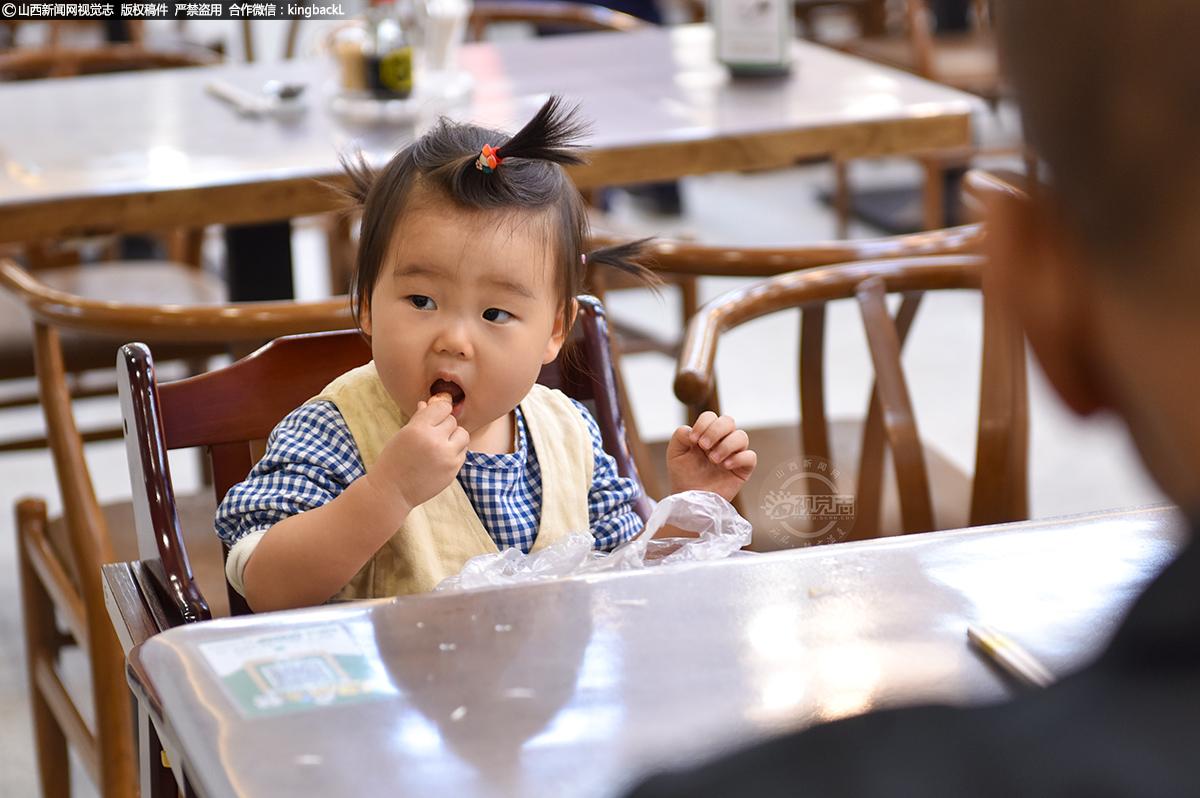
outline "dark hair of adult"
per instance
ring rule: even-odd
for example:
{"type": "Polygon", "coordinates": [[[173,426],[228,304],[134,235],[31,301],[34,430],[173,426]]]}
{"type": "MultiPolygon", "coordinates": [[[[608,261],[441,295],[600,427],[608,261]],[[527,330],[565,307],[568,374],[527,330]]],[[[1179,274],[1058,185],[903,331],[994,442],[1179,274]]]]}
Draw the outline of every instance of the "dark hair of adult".
{"type": "Polygon", "coordinates": [[[1166,279],[1177,288],[1200,288],[1200,272],[1183,252],[1194,251],[1200,236],[1192,219],[1200,207],[1200,147],[1195,146],[1200,124],[1200,70],[1196,67],[1200,43],[1200,4],[1190,0],[1003,0],[997,10],[1004,70],[1014,84],[1027,141],[1048,167],[1054,206],[1077,242],[1107,274],[1135,292],[1152,280],[1166,279]]]}

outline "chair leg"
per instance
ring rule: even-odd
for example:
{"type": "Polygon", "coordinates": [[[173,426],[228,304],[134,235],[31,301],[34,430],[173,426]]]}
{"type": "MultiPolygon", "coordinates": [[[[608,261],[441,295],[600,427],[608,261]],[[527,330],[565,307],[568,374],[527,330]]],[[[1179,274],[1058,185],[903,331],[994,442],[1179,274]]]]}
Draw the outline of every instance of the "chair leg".
{"type": "Polygon", "coordinates": [[[137,711],[139,760],[139,778],[142,798],[178,798],[182,792],[171,768],[167,766],[161,742],[156,729],[147,712],[139,706],[137,711]]]}
{"type": "Polygon", "coordinates": [[[167,232],[167,255],[169,260],[198,267],[202,266],[203,260],[204,228],[179,228],[167,232]]]}
{"type": "Polygon", "coordinates": [[[356,247],[353,237],[353,220],[346,213],[330,213],[321,217],[326,237],[330,280],[330,293],[335,296],[346,293],[349,289],[355,267],[356,247]]]}
{"type": "MultiPolygon", "coordinates": [[[[93,701],[96,713],[95,736],[99,759],[99,776],[103,796],[128,796],[136,793],[137,778],[135,727],[130,698],[131,694],[125,679],[125,660],[123,651],[110,622],[108,629],[93,636],[89,652],[92,673],[93,701]]],[[[89,625],[94,629],[100,628],[93,619],[89,625]]]]}
{"type": "Polygon", "coordinates": [[[25,632],[26,657],[37,763],[43,798],[70,798],[71,788],[67,738],[37,682],[38,663],[45,660],[56,661],[65,636],[58,629],[53,601],[43,586],[27,554],[21,532],[32,524],[45,526],[47,522],[45,502],[28,498],[17,505],[17,547],[25,632]]]}
{"type": "Polygon", "coordinates": [[[925,230],[936,230],[945,226],[946,206],[945,179],[945,171],[942,165],[936,157],[925,157],[921,159],[925,175],[923,197],[923,225],[925,230]]]}
{"type": "Polygon", "coordinates": [[[851,202],[847,162],[841,158],[835,158],[833,162],[835,177],[835,185],[832,205],[836,216],[836,228],[835,235],[839,240],[848,238],[851,213],[851,202]]]}
{"type": "Polygon", "coordinates": [[[619,352],[614,344],[613,353],[617,391],[622,415],[625,419],[628,442],[631,455],[638,472],[638,476],[647,495],[656,502],[666,497],[666,491],[659,481],[656,465],[648,447],[640,436],[630,400],[629,400],[620,366],[619,352]]]}

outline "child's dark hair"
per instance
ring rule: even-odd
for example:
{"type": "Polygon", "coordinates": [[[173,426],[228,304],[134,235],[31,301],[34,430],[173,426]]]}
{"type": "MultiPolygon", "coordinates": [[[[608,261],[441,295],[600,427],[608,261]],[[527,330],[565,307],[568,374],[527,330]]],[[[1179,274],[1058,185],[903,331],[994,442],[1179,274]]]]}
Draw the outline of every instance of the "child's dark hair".
{"type": "Polygon", "coordinates": [[[351,180],[350,196],[362,209],[362,223],[355,271],[350,290],[354,315],[359,322],[370,305],[370,297],[392,243],[393,235],[416,187],[433,193],[461,208],[483,211],[545,213],[553,240],[556,287],[569,329],[573,297],[582,292],[588,263],[609,265],[634,275],[650,286],[660,281],[642,262],[645,255],[645,240],[588,252],[589,233],[585,203],[561,165],[584,164],[578,143],[587,129],[576,117],[576,108],[565,108],[559,97],[551,97],[528,123],[512,137],[476,125],[441,119],[432,129],[392,158],[380,171],[372,170],[360,155],[353,161],[342,161],[351,180]],[[484,170],[480,157],[486,144],[499,163],[492,170],[484,170]]]}

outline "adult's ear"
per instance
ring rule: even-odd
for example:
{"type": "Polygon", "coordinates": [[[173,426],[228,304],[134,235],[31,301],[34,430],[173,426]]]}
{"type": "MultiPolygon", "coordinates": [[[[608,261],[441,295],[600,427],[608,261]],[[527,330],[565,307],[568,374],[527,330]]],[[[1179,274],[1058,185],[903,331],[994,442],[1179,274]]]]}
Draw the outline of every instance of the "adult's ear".
{"type": "Polygon", "coordinates": [[[557,356],[566,340],[567,336],[575,321],[578,311],[578,301],[572,297],[569,301],[568,311],[565,318],[562,312],[556,314],[551,336],[544,354],[543,364],[547,364],[553,361],[557,356]]]}
{"type": "Polygon", "coordinates": [[[987,259],[986,289],[996,291],[1001,301],[1022,326],[1036,356],[1052,386],[1068,406],[1081,415],[1089,415],[1107,404],[1095,370],[1098,340],[1095,335],[1096,307],[1085,259],[1052,210],[1049,191],[1043,187],[1034,198],[1019,192],[989,191],[983,196],[987,228],[985,247],[987,259]]]}

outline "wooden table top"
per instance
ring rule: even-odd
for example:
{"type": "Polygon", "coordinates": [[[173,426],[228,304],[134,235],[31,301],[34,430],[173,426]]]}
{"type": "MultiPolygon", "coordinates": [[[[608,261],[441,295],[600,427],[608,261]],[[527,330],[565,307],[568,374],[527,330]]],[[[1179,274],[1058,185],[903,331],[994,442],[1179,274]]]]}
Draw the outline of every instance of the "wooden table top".
{"type": "Polygon", "coordinates": [[[733,79],[712,57],[712,30],[702,24],[618,34],[605,33],[466,45],[460,63],[474,89],[462,101],[413,103],[409,120],[390,123],[353,118],[332,111],[333,62],[310,59],[0,84],[0,111],[8,122],[0,130],[0,243],[94,232],[133,231],[186,224],[262,222],[329,210],[334,195],[316,181],[339,175],[339,155],[361,148],[372,162],[382,162],[442,113],[512,131],[529,118],[550,92],[578,102],[593,125],[591,164],[572,171],[583,187],[670,179],[716,171],[778,168],[832,153],[853,157],[968,144],[971,113],[982,108],[978,98],[806,42],[797,40],[794,72],[785,79],[733,79]],[[203,89],[216,78],[256,92],[269,78],[308,83],[307,111],[293,120],[242,117],[203,89]]]}
{"type": "Polygon", "coordinates": [[[131,650],[131,662],[162,703],[170,759],[183,764],[201,796],[453,795],[614,797],[651,769],[696,761],[764,737],[877,708],[928,702],[976,704],[1010,697],[1016,688],[967,644],[967,624],[985,623],[1007,634],[1060,676],[1081,667],[1103,647],[1134,598],[1183,546],[1187,524],[1173,508],[1159,506],[961,531],[934,533],[466,593],[442,593],[212,621],[167,630],[131,650]]]}

